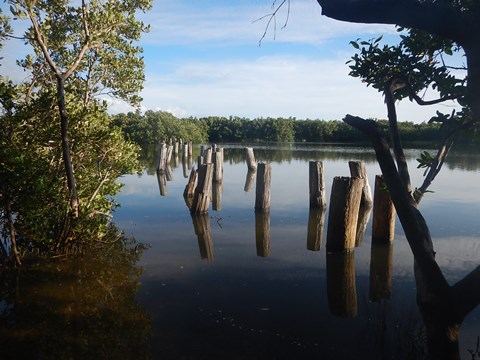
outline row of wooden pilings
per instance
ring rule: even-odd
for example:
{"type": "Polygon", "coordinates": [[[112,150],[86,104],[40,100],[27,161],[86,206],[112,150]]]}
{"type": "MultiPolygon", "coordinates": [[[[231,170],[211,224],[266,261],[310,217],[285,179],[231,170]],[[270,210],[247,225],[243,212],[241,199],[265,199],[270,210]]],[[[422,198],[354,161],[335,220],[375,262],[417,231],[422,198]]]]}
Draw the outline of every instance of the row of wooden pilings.
{"type": "MultiPolygon", "coordinates": [[[[392,243],[394,236],[395,212],[385,185],[381,176],[376,176],[374,194],[372,198],[364,163],[360,161],[349,161],[350,177],[334,177],[330,199],[326,248],[327,292],[329,307],[332,314],[343,317],[354,317],[357,313],[357,303],[355,277],[355,255],[354,248],[361,244],[364,232],[373,208],[371,260],[370,267],[370,300],[375,302],[391,298],[393,255],[392,243]]],[[[212,261],[214,257],[214,250],[208,206],[211,200],[213,210],[220,210],[223,174],[223,149],[213,145],[209,148],[202,147],[197,162],[198,171],[192,166],[188,183],[184,192],[185,201],[190,210],[201,258],[212,261]]],[[[251,191],[253,181],[256,177],[255,212],[255,237],[257,255],[263,257],[270,256],[270,202],[271,164],[256,163],[253,148],[245,148],[245,155],[248,168],[245,191],[251,191]]],[[[312,160],[309,164],[309,198],[310,206],[307,235],[307,249],[317,251],[321,250],[327,203],[323,162],[312,160]]]]}
{"type": "MultiPolygon", "coordinates": [[[[362,161],[350,161],[349,165],[351,177],[335,177],[332,185],[326,246],[328,251],[350,251],[360,244],[364,233],[373,207],[372,244],[386,244],[392,242],[394,237],[395,211],[385,184],[381,175],[375,176],[375,191],[373,200],[365,166],[362,161]]],[[[249,177],[247,173],[246,192],[250,187],[249,183],[256,170],[257,174],[255,205],[255,212],[269,211],[270,204],[271,164],[259,163],[257,168],[253,148],[245,148],[245,153],[248,170],[252,173],[249,177]]],[[[322,161],[309,161],[309,200],[311,209],[326,209],[327,205],[324,173],[322,161]]]]}
{"type": "MultiPolygon", "coordinates": [[[[395,211],[383,179],[379,174],[375,178],[375,187],[373,199],[372,196],[365,166],[362,161],[349,161],[350,177],[334,177],[332,187],[330,199],[326,248],[328,252],[343,251],[351,251],[361,243],[373,206],[372,239],[372,244],[386,244],[392,242],[394,237],[395,211]]],[[[192,214],[200,214],[207,213],[211,202],[213,210],[221,211],[221,204],[223,173],[223,149],[214,144],[210,147],[201,146],[197,162],[197,170],[192,165],[188,182],[184,191],[184,198],[192,214]]],[[[253,148],[247,147],[244,149],[248,172],[244,191],[251,191],[252,185],[256,177],[255,213],[261,214],[270,211],[271,174],[272,170],[271,164],[256,162],[253,148]]],[[[326,210],[327,206],[324,171],[322,161],[309,161],[309,197],[310,209],[326,210]]],[[[167,181],[172,177],[169,164],[172,154],[178,154],[178,141],[173,144],[161,143],[157,166],[160,188],[162,193],[162,182],[167,181]],[[163,181],[159,178],[164,174],[163,181]]],[[[192,150],[192,142],[183,143],[183,157],[191,158],[192,150]]],[[[312,243],[312,249],[316,247],[312,243]]]]}

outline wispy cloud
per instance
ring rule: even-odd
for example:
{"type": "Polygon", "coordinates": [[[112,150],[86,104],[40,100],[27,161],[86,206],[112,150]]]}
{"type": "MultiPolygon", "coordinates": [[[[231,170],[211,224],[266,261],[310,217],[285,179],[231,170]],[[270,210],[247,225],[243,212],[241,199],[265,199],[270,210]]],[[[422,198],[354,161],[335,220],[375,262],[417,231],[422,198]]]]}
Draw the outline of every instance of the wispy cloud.
{"type": "MultiPolygon", "coordinates": [[[[169,111],[180,117],[189,116],[227,116],[232,115],[252,118],[259,117],[290,117],[317,119],[341,119],[348,113],[364,117],[379,118],[386,118],[386,111],[381,94],[348,76],[348,69],[343,58],[329,59],[315,59],[298,55],[289,56],[264,56],[253,61],[249,60],[190,61],[180,64],[173,72],[159,76],[152,72],[147,74],[147,81],[142,95],[144,99],[143,106],[148,109],[169,111]]],[[[434,108],[423,108],[404,102],[399,107],[399,119],[419,122],[427,120],[436,113],[434,108]]]]}
{"type": "MultiPolygon", "coordinates": [[[[255,1],[222,2],[202,1],[180,1],[165,0],[156,2],[153,10],[144,16],[144,20],[152,25],[152,32],[144,38],[148,44],[187,44],[205,42],[252,43],[258,42],[266,28],[268,20],[268,14],[272,13],[271,0],[255,1]]],[[[277,42],[317,44],[336,37],[352,34],[365,34],[394,33],[394,27],[385,25],[343,23],[321,16],[321,8],[315,0],[293,0],[288,15],[286,4],[276,17],[276,21],[272,21],[267,31],[265,41],[273,40],[274,35],[277,42]]]]}

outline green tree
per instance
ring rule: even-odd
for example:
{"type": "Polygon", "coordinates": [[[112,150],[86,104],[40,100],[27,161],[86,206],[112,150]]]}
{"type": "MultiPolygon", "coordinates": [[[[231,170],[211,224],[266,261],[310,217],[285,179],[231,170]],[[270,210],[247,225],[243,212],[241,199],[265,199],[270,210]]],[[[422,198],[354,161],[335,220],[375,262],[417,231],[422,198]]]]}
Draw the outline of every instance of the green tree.
{"type": "MultiPolygon", "coordinates": [[[[2,258],[8,258],[12,251],[18,265],[22,255],[34,252],[51,253],[81,245],[88,241],[108,242],[111,235],[110,212],[116,205],[114,197],[121,185],[115,181],[121,174],[134,171],[137,167],[138,147],[125,141],[120,129],[110,126],[111,118],[106,112],[106,104],[98,100],[97,95],[109,93],[135,104],[139,101],[138,95],[143,79],[143,61],[140,57],[141,49],[133,44],[147,28],[135,19],[135,11],[149,8],[150,1],[69,2],[65,1],[10,1],[10,9],[16,20],[27,19],[32,24],[22,39],[33,48],[33,53],[17,63],[31,74],[24,83],[18,84],[0,77],[0,160],[0,199],[4,241],[0,247],[2,258]]],[[[8,26],[2,25],[2,37],[14,37],[8,26]]]]}
{"type": "Polygon", "coordinates": [[[140,100],[137,94],[142,89],[144,60],[139,56],[142,49],[132,44],[149,28],[135,18],[137,10],[145,11],[151,7],[151,0],[109,1],[105,2],[96,0],[76,2],[64,0],[47,1],[27,0],[10,0],[10,9],[15,19],[28,19],[31,24],[23,39],[34,49],[34,54],[19,63],[26,69],[32,72],[31,90],[38,87],[53,87],[56,92],[56,103],[59,119],[63,159],[69,192],[71,209],[74,216],[78,216],[79,198],[72,159],[69,123],[69,110],[70,105],[67,101],[67,93],[80,97],[85,106],[92,101],[93,96],[104,92],[126,100],[135,105],[140,100]]]}

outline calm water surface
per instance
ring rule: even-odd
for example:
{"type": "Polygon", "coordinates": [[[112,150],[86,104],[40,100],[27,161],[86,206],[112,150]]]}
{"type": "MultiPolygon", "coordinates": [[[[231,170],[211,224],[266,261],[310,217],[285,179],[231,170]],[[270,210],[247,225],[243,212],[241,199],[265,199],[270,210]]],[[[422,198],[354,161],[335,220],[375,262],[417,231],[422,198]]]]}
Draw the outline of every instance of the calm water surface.
{"type": "MultiPolygon", "coordinates": [[[[272,163],[271,208],[269,218],[256,219],[254,211],[255,191],[246,192],[247,168],[241,148],[225,144],[225,167],[220,200],[215,211],[211,208],[206,219],[192,219],[182,195],[189,172],[180,159],[172,163],[173,180],[166,183],[166,194],[160,195],[159,182],[154,171],[155,157],[150,153],[151,161],[142,174],[125,176],[119,180],[126,184],[117,200],[123,205],[115,213],[114,222],[129,235],[150,246],[139,261],[144,273],[139,278],[141,286],[136,296],[137,302],[150,316],[153,334],[149,343],[151,358],[158,359],[388,359],[422,358],[424,341],[421,320],[416,306],[412,256],[402,230],[397,221],[394,244],[389,248],[371,248],[371,218],[361,245],[348,255],[326,254],[325,245],[328,217],[327,209],[322,242],[318,251],[308,250],[308,224],[322,215],[308,213],[308,160],[323,160],[328,202],[333,176],[349,176],[348,160],[365,160],[371,186],[379,169],[370,148],[353,147],[290,145],[255,148],[257,160],[272,163]],[[268,232],[261,240],[255,229],[263,223],[268,232]]],[[[452,155],[420,207],[430,227],[439,264],[450,283],[457,281],[480,264],[480,206],[479,157],[458,152],[452,155]]],[[[469,350],[475,350],[480,331],[479,310],[475,310],[463,323],[461,339],[462,356],[470,360],[469,350]]],[[[413,186],[420,186],[423,170],[416,170],[416,160],[422,149],[407,151],[413,186]]]]}

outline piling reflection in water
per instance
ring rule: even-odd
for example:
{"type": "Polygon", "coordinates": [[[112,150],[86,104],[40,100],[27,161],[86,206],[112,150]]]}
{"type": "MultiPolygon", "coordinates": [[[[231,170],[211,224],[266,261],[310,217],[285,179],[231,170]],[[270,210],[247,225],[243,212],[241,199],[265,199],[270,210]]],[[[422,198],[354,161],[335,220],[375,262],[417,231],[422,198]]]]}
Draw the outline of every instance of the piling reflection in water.
{"type": "Polygon", "coordinates": [[[309,211],[308,225],[307,234],[307,249],[313,251],[318,251],[321,249],[323,240],[323,232],[325,223],[325,219],[326,209],[316,208],[311,208],[309,211]]]}
{"type": "Polygon", "coordinates": [[[223,186],[223,182],[213,181],[212,186],[212,208],[214,211],[218,211],[222,210],[222,202],[223,186]]]}
{"type": "Polygon", "coordinates": [[[166,196],[168,195],[167,186],[166,181],[167,183],[167,178],[165,173],[163,172],[157,171],[157,179],[159,187],[160,195],[162,196],[166,196]]]}
{"type": "Polygon", "coordinates": [[[355,274],[355,264],[354,251],[347,252],[343,252],[327,253],[326,263],[327,281],[327,294],[330,313],[340,317],[351,318],[356,317],[357,313],[357,300],[355,274]]]}
{"type": "Polygon", "coordinates": [[[194,230],[198,240],[199,251],[200,253],[201,259],[205,259],[209,261],[214,261],[214,249],[211,230],[210,221],[210,217],[207,212],[200,214],[191,214],[194,230]]]}
{"type": "Polygon", "coordinates": [[[262,257],[268,257],[270,253],[270,211],[255,211],[255,226],[256,248],[257,256],[262,257]]]}
{"type": "Polygon", "coordinates": [[[372,245],[371,248],[370,273],[370,282],[369,297],[372,302],[379,302],[383,299],[390,300],[392,296],[392,284],[393,262],[393,244],[384,244],[380,245],[372,245]]]}

